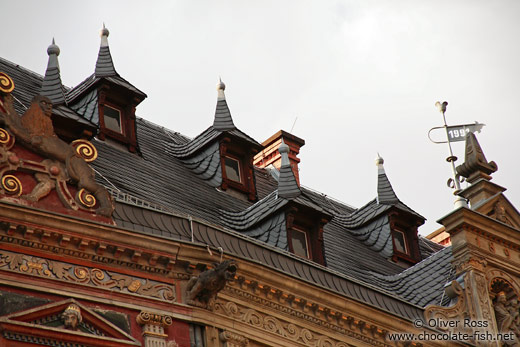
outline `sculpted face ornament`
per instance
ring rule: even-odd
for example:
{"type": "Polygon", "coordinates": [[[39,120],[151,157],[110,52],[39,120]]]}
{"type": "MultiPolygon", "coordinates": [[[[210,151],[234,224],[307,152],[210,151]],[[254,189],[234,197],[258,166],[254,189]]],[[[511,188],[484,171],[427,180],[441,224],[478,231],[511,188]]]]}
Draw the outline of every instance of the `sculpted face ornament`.
{"type": "Polygon", "coordinates": [[[70,304],[64,311],[62,314],[62,318],[64,325],[65,328],[71,330],[77,330],[79,326],[79,325],[82,321],[82,317],[80,309],[76,304],[70,304]]]}

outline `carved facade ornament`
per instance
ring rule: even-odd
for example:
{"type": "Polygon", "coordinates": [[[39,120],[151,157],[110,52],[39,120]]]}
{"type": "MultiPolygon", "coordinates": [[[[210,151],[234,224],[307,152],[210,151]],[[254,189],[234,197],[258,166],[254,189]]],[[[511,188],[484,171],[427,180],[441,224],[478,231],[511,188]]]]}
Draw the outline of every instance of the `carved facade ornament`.
{"type": "Polygon", "coordinates": [[[80,308],[78,305],[74,304],[70,304],[63,312],[61,316],[65,328],[71,330],[78,330],[79,325],[82,321],[82,317],[80,308]]]}
{"type": "Polygon", "coordinates": [[[467,255],[453,261],[453,263],[456,270],[456,274],[459,275],[463,273],[467,272],[471,270],[476,270],[482,272],[486,270],[487,262],[485,258],[473,255],[467,255]]]}
{"type": "Polygon", "coordinates": [[[424,312],[425,321],[429,321],[431,319],[439,319],[443,321],[457,321],[461,322],[467,316],[468,312],[467,301],[466,296],[462,287],[457,281],[452,281],[448,287],[446,287],[446,293],[453,301],[457,300],[455,304],[447,307],[445,306],[431,305],[427,306],[424,312]]]}
{"type": "Polygon", "coordinates": [[[43,278],[56,280],[101,289],[142,296],[171,303],[175,301],[175,289],[174,285],[126,275],[94,268],[85,267],[62,262],[54,261],[42,258],[4,251],[0,251],[0,270],[21,273],[43,278]]]}
{"type": "Polygon", "coordinates": [[[520,305],[518,301],[518,295],[510,282],[504,278],[496,277],[491,280],[490,285],[490,298],[493,302],[494,316],[496,324],[497,330],[502,333],[513,333],[516,337],[516,341],[503,341],[502,346],[519,346],[518,342],[520,339],[520,305]]]}
{"type": "Polygon", "coordinates": [[[168,336],[165,332],[164,329],[172,324],[173,320],[171,316],[158,314],[144,311],[141,311],[136,319],[137,323],[143,326],[144,347],[168,347],[168,344],[173,345],[171,340],[169,344],[166,340],[168,336]]]}
{"type": "Polygon", "coordinates": [[[249,345],[249,341],[246,337],[228,331],[224,331],[220,333],[219,337],[221,341],[225,343],[224,347],[245,347],[249,345]]]}
{"type": "Polygon", "coordinates": [[[228,281],[232,281],[235,277],[238,265],[234,260],[230,259],[217,265],[212,269],[207,270],[196,276],[191,278],[187,285],[186,292],[186,301],[188,304],[204,308],[211,308],[217,293],[223,289],[228,281]]]}
{"type": "MultiPolygon", "coordinates": [[[[352,345],[344,341],[338,340],[330,336],[326,336],[299,326],[291,322],[280,319],[267,314],[262,313],[248,307],[240,306],[233,302],[226,302],[218,300],[215,304],[215,313],[232,318],[253,328],[261,330],[270,335],[274,335],[281,345],[284,345],[280,338],[305,346],[334,347],[351,347],[352,345]]],[[[365,332],[362,332],[354,337],[367,344],[373,346],[385,346],[389,345],[382,339],[378,341],[365,332]]]]}
{"type": "Polygon", "coordinates": [[[504,205],[501,201],[497,201],[493,207],[492,215],[491,216],[497,220],[503,223],[505,223],[509,225],[512,225],[507,216],[506,209],[504,205]]]}
{"type": "Polygon", "coordinates": [[[491,177],[490,174],[496,172],[498,168],[496,163],[494,161],[488,162],[485,157],[481,147],[476,138],[475,133],[469,132],[466,136],[465,160],[463,164],[456,167],[457,173],[466,178],[469,183],[475,183],[480,177],[490,181],[491,177]]]}
{"type": "Polygon", "coordinates": [[[6,128],[0,130],[0,180],[2,193],[9,196],[19,196],[26,200],[36,202],[45,197],[54,189],[65,207],[76,210],[81,209],[89,211],[96,206],[95,213],[105,217],[111,217],[114,207],[111,197],[106,189],[95,181],[93,169],[87,164],[98,156],[94,146],[85,140],[78,140],[69,145],[56,136],[51,120],[52,110],[52,102],[48,98],[38,95],[34,97],[29,109],[20,117],[14,109],[10,92],[15,87],[11,80],[6,74],[0,74],[0,125],[6,128]],[[32,181],[24,182],[17,177],[21,172],[28,173],[32,176],[32,181]],[[14,148],[15,142],[32,153],[27,154],[22,150],[14,148]],[[73,183],[76,194],[72,193],[68,183],[73,183]],[[34,160],[34,154],[42,156],[44,160],[34,160]]]}

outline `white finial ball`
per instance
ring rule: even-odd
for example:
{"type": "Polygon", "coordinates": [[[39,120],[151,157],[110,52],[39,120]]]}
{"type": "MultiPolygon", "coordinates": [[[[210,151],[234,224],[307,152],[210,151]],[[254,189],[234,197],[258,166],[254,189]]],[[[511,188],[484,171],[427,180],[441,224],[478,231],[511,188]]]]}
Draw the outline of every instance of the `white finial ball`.
{"type": "Polygon", "coordinates": [[[288,145],[282,140],[282,142],[278,149],[281,154],[285,153],[289,153],[290,149],[288,145]]]}
{"type": "Polygon", "coordinates": [[[378,152],[378,155],[376,159],[375,160],[376,165],[382,165],[384,164],[384,160],[379,154],[378,152]]]}
{"type": "Polygon", "coordinates": [[[54,43],[54,39],[52,44],[48,46],[47,52],[49,56],[53,54],[58,55],[60,54],[60,50],[58,46],[54,43]]]}
{"type": "Polygon", "coordinates": [[[221,90],[224,91],[226,86],[225,85],[222,81],[221,79],[217,85],[217,90],[221,90]]]}
{"type": "Polygon", "coordinates": [[[104,25],[102,30],[101,28],[100,34],[102,35],[100,36],[104,36],[108,37],[109,35],[109,31],[104,25]]]}

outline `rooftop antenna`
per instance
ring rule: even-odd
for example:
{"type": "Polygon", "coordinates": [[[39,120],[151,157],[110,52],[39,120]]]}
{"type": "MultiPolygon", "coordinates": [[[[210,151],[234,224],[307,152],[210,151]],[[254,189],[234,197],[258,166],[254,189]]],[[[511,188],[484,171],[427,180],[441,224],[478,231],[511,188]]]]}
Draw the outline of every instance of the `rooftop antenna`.
{"type": "Polygon", "coordinates": [[[447,101],[441,102],[437,101],[435,105],[439,110],[443,117],[444,126],[440,127],[434,127],[428,132],[428,136],[431,141],[438,144],[441,143],[448,143],[449,151],[450,156],[446,159],[451,165],[453,178],[448,179],[447,183],[448,187],[452,188],[455,196],[454,206],[455,208],[468,207],[466,200],[462,197],[458,195],[461,190],[460,184],[465,180],[456,171],[455,162],[458,158],[453,153],[451,142],[464,141],[467,133],[472,132],[480,131],[484,125],[477,122],[473,124],[466,124],[451,126],[447,125],[445,113],[448,103],[447,101]],[[436,141],[432,139],[430,135],[433,130],[441,129],[445,128],[446,137],[447,141],[436,141]]]}
{"type": "Polygon", "coordinates": [[[294,128],[297,121],[298,117],[296,116],[290,131],[291,135],[292,133],[294,128]]]}

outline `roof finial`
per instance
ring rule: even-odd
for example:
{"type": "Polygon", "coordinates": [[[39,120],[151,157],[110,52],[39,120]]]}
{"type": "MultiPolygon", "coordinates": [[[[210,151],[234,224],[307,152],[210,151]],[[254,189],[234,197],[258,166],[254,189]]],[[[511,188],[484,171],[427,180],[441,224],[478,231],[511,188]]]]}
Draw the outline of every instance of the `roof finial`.
{"type": "Polygon", "coordinates": [[[95,70],[95,76],[99,77],[110,76],[116,76],[118,75],[115,69],[110,52],[108,42],[108,38],[109,32],[104,23],[103,22],[103,27],[101,31],[100,30],[101,36],[101,43],[95,70]]]}
{"type": "Polygon", "coordinates": [[[101,38],[101,47],[108,47],[108,39],[107,39],[109,35],[109,30],[105,27],[105,23],[103,23],[103,27],[100,32],[101,38]]]}
{"type": "Polygon", "coordinates": [[[40,94],[49,98],[53,103],[55,105],[63,104],[65,102],[63,86],[62,86],[59,67],[58,58],[60,51],[59,47],[55,43],[54,37],[50,46],[49,44],[47,51],[49,58],[47,67],[40,91],[40,94]]]}
{"type": "Polygon", "coordinates": [[[300,195],[301,191],[299,187],[293,172],[288,155],[289,155],[290,149],[288,145],[282,139],[281,144],[278,149],[282,158],[281,161],[280,174],[278,182],[278,196],[285,198],[294,198],[300,195]]]}
{"type": "Polygon", "coordinates": [[[216,129],[221,131],[234,129],[235,127],[231,115],[229,108],[228,108],[224,92],[225,88],[225,84],[224,84],[219,76],[219,82],[217,85],[218,96],[217,100],[217,104],[213,126],[216,129]]]}
{"type": "Polygon", "coordinates": [[[393,189],[384,169],[384,160],[378,153],[378,157],[376,159],[376,164],[378,168],[377,196],[377,200],[378,204],[394,204],[399,201],[393,189]]]}

